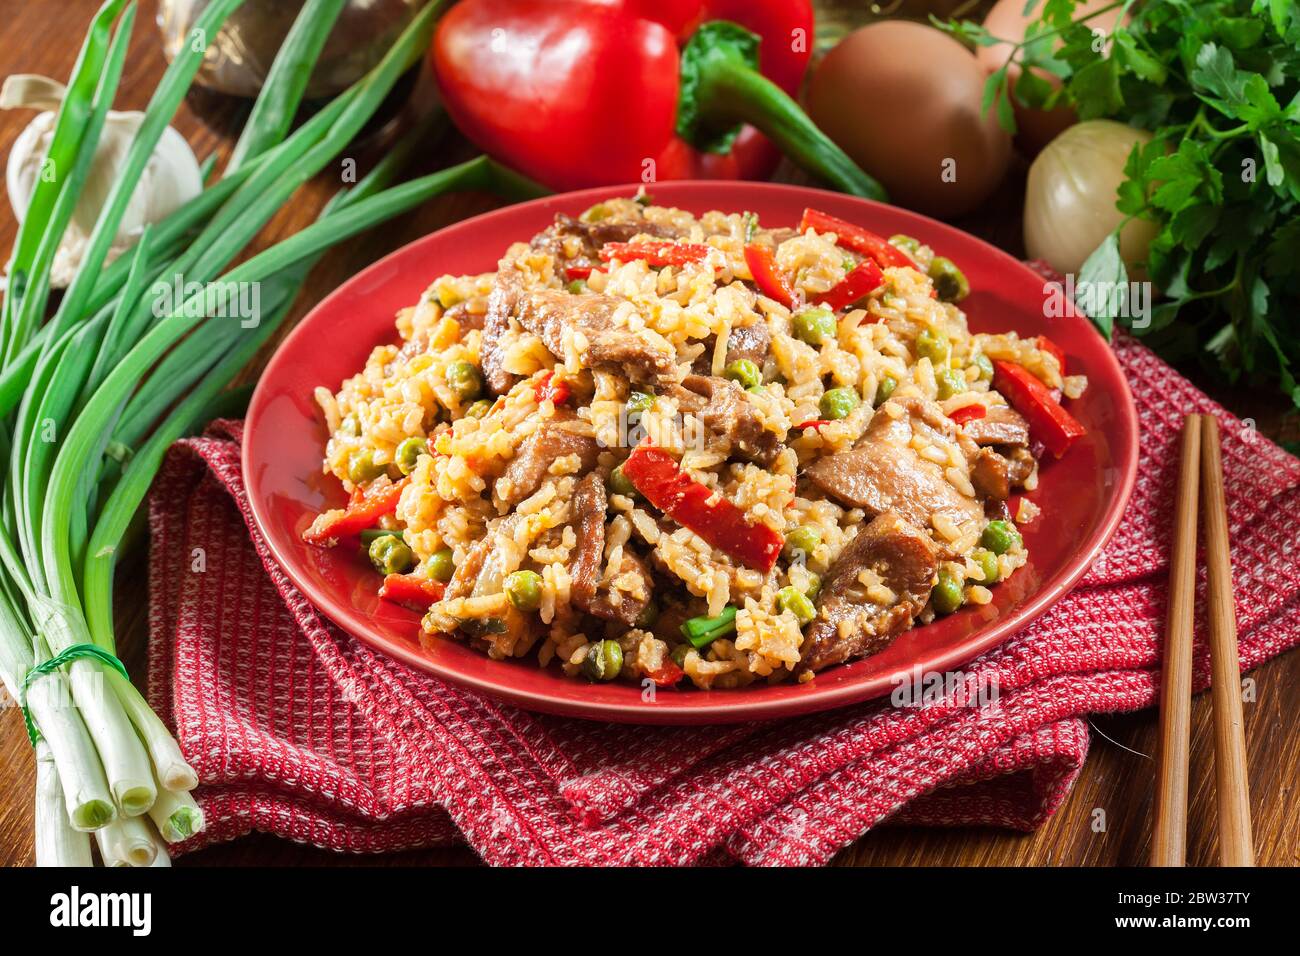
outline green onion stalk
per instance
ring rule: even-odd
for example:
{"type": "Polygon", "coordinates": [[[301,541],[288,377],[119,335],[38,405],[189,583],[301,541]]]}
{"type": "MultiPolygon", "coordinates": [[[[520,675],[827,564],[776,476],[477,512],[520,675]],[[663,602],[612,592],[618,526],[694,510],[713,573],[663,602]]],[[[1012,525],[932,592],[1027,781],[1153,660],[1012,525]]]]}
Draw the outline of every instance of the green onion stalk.
{"type": "MultiPolygon", "coordinates": [[[[12,281],[0,325],[0,462],[7,462],[5,489],[0,499],[0,680],[27,706],[36,736],[38,862],[84,864],[90,857],[90,830],[106,865],[168,865],[167,843],[186,839],[203,827],[202,813],[189,793],[198,780],[168,730],[117,667],[112,619],[112,575],[121,543],[170,444],[199,427],[228,396],[227,386],[283,324],[311,266],[327,248],[450,190],[491,191],[511,200],[541,195],[541,188],[483,157],[398,186],[391,185],[423,139],[439,129],[440,114],[417,126],[355,187],[335,195],[316,223],[221,275],[297,188],[337,156],[369,120],[403,73],[420,60],[445,1],[434,2],[417,15],[376,68],[289,134],[310,70],[343,5],[337,0],[308,0],[277,58],[224,176],[143,234],[132,253],[105,267],[106,254],[141,172],[192,81],[204,51],[187,46],[167,68],[91,235],[84,261],[51,320],[39,326],[48,298],[48,264],[79,196],[122,70],[136,5],[108,0],[95,18],[57,121],[51,152],[68,172],[41,189],[16,243],[12,281]],[[260,282],[266,314],[250,329],[217,314],[225,289],[260,282]],[[161,317],[153,315],[152,283],[171,273],[202,289],[161,317]]],[[[241,0],[215,0],[195,27],[210,38],[241,0]]]]}

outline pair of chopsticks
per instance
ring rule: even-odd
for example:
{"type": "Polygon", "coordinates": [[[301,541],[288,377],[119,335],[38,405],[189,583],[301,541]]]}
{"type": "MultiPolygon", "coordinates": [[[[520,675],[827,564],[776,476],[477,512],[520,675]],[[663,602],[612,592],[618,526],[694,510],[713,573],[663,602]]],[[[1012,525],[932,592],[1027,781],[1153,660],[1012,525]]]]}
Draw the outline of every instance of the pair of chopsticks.
{"type": "Polygon", "coordinates": [[[1189,414],[1183,427],[1161,695],[1161,724],[1152,866],[1185,866],[1188,796],[1193,630],[1199,497],[1205,530],[1215,763],[1221,864],[1225,866],[1254,866],[1249,802],[1237,636],[1229,554],[1228,526],[1218,422],[1211,416],[1189,414]]]}

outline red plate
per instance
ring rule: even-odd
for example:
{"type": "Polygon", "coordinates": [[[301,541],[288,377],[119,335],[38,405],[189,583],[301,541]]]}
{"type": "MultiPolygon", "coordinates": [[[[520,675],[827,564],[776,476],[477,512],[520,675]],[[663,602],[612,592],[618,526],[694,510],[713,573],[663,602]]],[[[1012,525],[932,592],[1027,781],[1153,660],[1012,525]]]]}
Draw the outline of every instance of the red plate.
{"type": "Polygon", "coordinates": [[[620,722],[697,724],[764,719],[819,711],[882,696],[898,684],[895,674],[947,672],[1005,640],[1056,602],[1080,579],[1115,530],[1134,485],[1137,455],[1137,419],[1129,390],[1111,350],[1081,317],[1047,318],[1043,279],[1015,259],[958,230],[910,212],[838,194],[787,185],[729,182],[679,182],[654,185],[654,200],[699,214],[712,209],[757,212],[765,226],[795,226],[805,206],[813,206],[887,235],[901,232],[914,236],[957,262],[971,281],[972,293],[963,303],[973,330],[1049,334],[1069,356],[1070,372],[1088,375],[1086,395],[1068,406],[1089,432],[1061,461],[1043,462],[1039,489],[1029,496],[1044,512],[1024,533],[1031,561],[993,591],[995,600],[907,632],[877,656],[827,670],[807,684],[758,685],[731,691],[659,690],[653,702],[644,701],[639,687],[625,683],[591,684],[536,665],[533,659],[497,662],[455,640],[441,640],[431,649],[420,648],[416,636],[419,615],[376,598],[380,580],[355,548],[319,549],[305,546],[299,537],[316,513],[345,499],[340,485],[320,473],[325,430],[311,393],[318,384],[333,389],[361,368],[374,345],[395,341],[394,314],[413,304],[436,275],[489,272],[510,243],[527,239],[550,223],[557,211],[575,215],[604,197],[632,194],[632,187],[587,190],[508,207],[457,224],[404,247],[351,279],[316,307],[287,337],[270,362],[251,401],[244,438],[243,471],[255,519],[277,560],[301,591],[334,622],[359,639],[421,670],[529,709],[620,722]]]}

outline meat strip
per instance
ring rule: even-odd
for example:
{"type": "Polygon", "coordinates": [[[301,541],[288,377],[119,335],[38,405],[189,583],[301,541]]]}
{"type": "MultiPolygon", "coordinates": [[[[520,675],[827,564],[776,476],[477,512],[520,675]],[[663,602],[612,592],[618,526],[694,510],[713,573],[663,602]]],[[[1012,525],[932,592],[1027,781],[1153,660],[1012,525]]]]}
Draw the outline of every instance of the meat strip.
{"type": "MultiPolygon", "coordinates": [[[[765,320],[761,319],[749,326],[733,328],[728,336],[726,357],[725,362],[729,364],[742,359],[752,361],[761,368],[770,348],[770,331],[765,320]]],[[[710,336],[703,340],[706,349],[692,364],[693,373],[703,375],[711,375],[713,355],[717,336],[710,336]]]]}
{"type": "Polygon", "coordinates": [[[1029,427],[1026,419],[1009,406],[992,406],[987,409],[985,417],[969,421],[963,428],[966,435],[977,444],[982,446],[997,445],[1018,445],[1027,446],[1029,442],[1029,427]]]}
{"type": "Polygon", "coordinates": [[[600,447],[595,438],[573,432],[564,427],[566,423],[574,420],[572,413],[563,413],[541,424],[538,429],[521,443],[498,483],[497,488],[506,488],[506,493],[498,497],[499,503],[511,508],[535,492],[541,484],[553,462],[560,458],[576,454],[581,458],[580,474],[588,471],[595,466],[600,447]]]}
{"type": "Polygon", "coordinates": [[[734,381],[712,376],[688,375],[680,386],[669,389],[664,393],[677,400],[680,411],[697,417],[706,428],[729,441],[734,449],[745,458],[767,467],[773,463],[784,447],[776,434],[764,427],[743,389],[734,381]]]}
{"type": "Polygon", "coordinates": [[[877,410],[864,434],[854,448],[816,460],[805,470],[805,474],[818,488],[847,506],[863,508],[872,517],[892,510],[910,524],[923,529],[931,527],[933,515],[942,515],[959,524],[980,518],[983,513],[981,505],[956,489],[946,478],[943,467],[920,456],[910,445],[915,423],[929,418],[923,404],[912,407],[921,409],[918,415],[900,414],[896,419],[887,411],[892,404],[906,412],[909,405],[902,403],[887,403],[877,410]]]}
{"type": "Polygon", "coordinates": [[[812,671],[884,650],[896,635],[912,626],[913,621],[925,605],[937,575],[939,553],[928,534],[893,512],[885,512],[860,531],[835,560],[825,576],[817,602],[817,615],[806,631],[797,672],[812,671]],[[886,603],[870,595],[858,577],[865,571],[873,571],[897,600],[886,603]]]}
{"type": "Polygon", "coordinates": [[[484,318],[480,352],[480,363],[488,386],[494,394],[505,394],[520,378],[506,371],[504,365],[505,351],[503,338],[510,328],[510,321],[516,310],[524,289],[523,277],[513,257],[506,257],[501,260],[488,298],[487,309],[484,318]]]}
{"type": "Polygon", "coordinates": [[[602,476],[593,470],[582,479],[575,490],[572,505],[578,520],[578,550],[570,567],[571,587],[570,596],[573,604],[589,614],[631,626],[649,603],[653,588],[653,582],[649,571],[642,561],[625,548],[619,574],[637,573],[642,579],[640,593],[644,596],[636,600],[624,591],[601,586],[601,569],[604,555],[607,500],[602,476]]]}
{"type": "Polygon", "coordinates": [[[603,267],[598,253],[607,242],[629,242],[638,235],[646,235],[658,238],[671,238],[673,232],[648,221],[638,219],[626,220],[607,219],[589,223],[563,214],[557,214],[553,224],[535,236],[530,243],[531,248],[551,254],[555,259],[557,271],[562,272],[566,269],[591,269],[603,267]],[[567,240],[578,239],[578,250],[574,256],[566,255],[566,247],[572,246],[567,240]]]}
{"type": "Polygon", "coordinates": [[[676,364],[676,351],[670,346],[657,347],[629,330],[614,325],[613,314],[626,301],[610,296],[595,294],[574,295],[562,291],[544,290],[525,293],[519,301],[518,319],[524,327],[538,336],[557,359],[565,359],[565,330],[580,334],[586,339],[585,364],[590,368],[604,368],[623,375],[637,383],[659,385],[675,383],[681,376],[676,364]]]}

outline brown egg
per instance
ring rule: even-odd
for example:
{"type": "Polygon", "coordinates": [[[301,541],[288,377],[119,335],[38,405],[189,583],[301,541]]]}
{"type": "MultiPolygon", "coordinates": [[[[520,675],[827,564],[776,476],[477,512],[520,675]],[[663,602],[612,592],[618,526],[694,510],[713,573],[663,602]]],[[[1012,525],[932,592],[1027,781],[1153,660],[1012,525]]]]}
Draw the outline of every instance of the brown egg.
{"type": "Polygon", "coordinates": [[[855,31],[833,48],[819,66],[808,88],[808,109],[812,119],[864,169],[882,182],[895,203],[949,219],[973,210],[998,186],[1006,171],[1010,153],[1010,138],[999,126],[994,115],[981,112],[981,97],[985,75],[973,54],[953,38],[930,26],[904,21],[883,21],[855,31]]]}
{"type": "MultiPolygon", "coordinates": [[[[1051,110],[1032,109],[1023,106],[1012,96],[1012,103],[1017,123],[1016,146],[1026,155],[1031,158],[1061,132],[1079,120],[1074,110],[1067,106],[1059,106],[1051,110]]],[[[1041,4],[1027,18],[1024,13],[1025,0],[998,0],[987,14],[983,26],[996,38],[1017,41],[1023,40],[1027,27],[1041,15],[1041,4]]],[[[1005,64],[1013,49],[1007,43],[977,48],[976,56],[986,73],[991,74],[1005,64]]],[[[1101,13],[1086,22],[1094,28],[1109,31],[1115,26],[1121,10],[1117,8],[1101,13]]],[[[1075,19],[1112,4],[1112,0],[1082,0],[1074,13],[1075,19]]],[[[1036,74],[1055,86],[1061,85],[1059,77],[1037,68],[1036,74]]],[[[1019,64],[1013,64],[1008,70],[1009,81],[1014,84],[1021,71],[1019,64]]]]}

